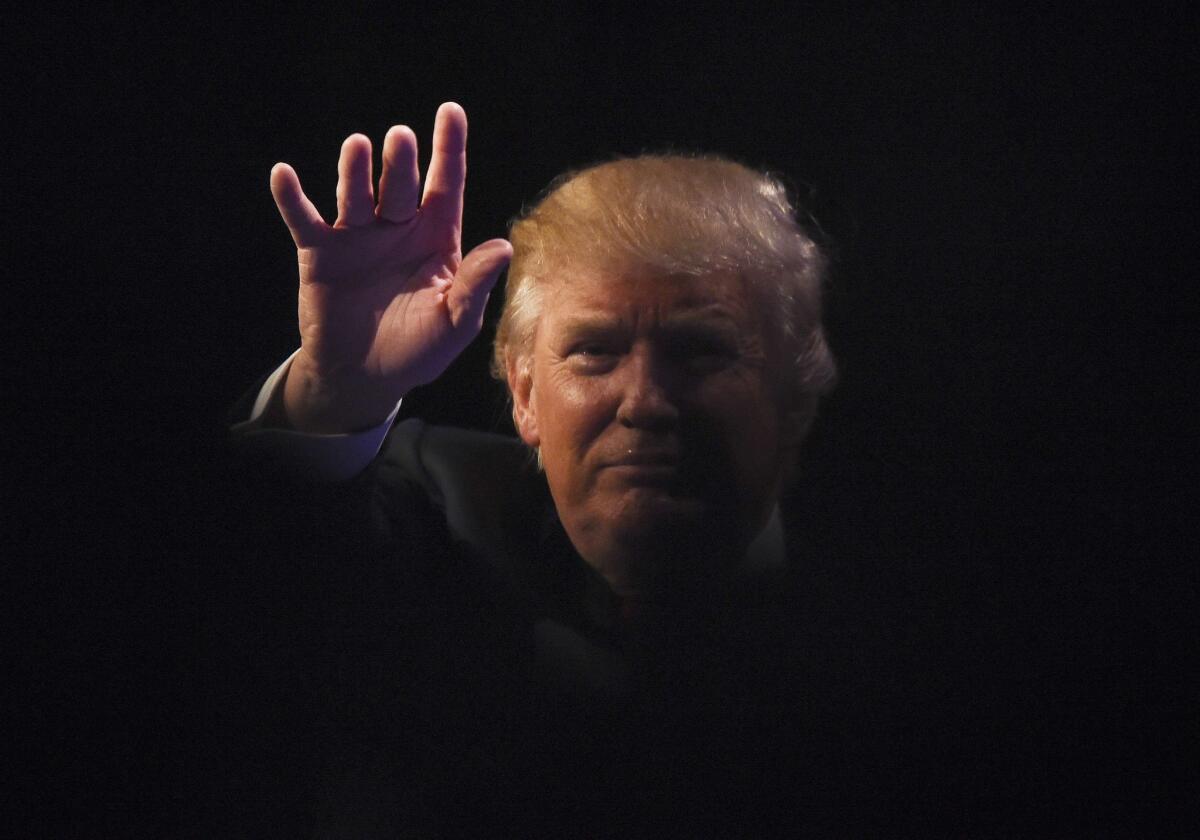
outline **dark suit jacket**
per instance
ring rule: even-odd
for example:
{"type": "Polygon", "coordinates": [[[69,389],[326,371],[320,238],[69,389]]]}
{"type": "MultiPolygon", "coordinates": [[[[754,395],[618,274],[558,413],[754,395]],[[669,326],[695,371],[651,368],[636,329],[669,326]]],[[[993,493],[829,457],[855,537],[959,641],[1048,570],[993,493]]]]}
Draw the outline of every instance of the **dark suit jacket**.
{"type": "Polygon", "coordinates": [[[282,476],[264,464],[238,467],[231,479],[241,510],[252,511],[238,531],[249,571],[236,569],[228,600],[256,618],[229,631],[240,644],[251,696],[237,699],[261,728],[233,749],[233,763],[258,764],[275,782],[243,779],[290,829],[357,836],[433,836],[523,833],[550,836],[698,836],[723,825],[754,836],[791,836],[802,826],[838,835],[856,825],[878,825],[913,793],[901,781],[906,747],[895,743],[904,713],[894,643],[876,611],[804,558],[793,556],[787,573],[739,582],[718,605],[632,636],[621,631],[608,587],[575,553],[557,520],[544,480],[519,441],[406,421],[396,425],[381,456],[356,480],[332,487],[282,476]]]}

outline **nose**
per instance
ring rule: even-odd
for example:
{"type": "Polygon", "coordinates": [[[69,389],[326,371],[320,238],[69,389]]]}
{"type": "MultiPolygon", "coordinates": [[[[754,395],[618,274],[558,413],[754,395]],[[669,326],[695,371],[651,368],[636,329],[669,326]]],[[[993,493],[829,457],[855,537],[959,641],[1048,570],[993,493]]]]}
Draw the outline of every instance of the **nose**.
{"type": "Polygon", "coordinates": [[[663,364],[649,349],[635,349],[626,359],[622,396],[617,415],[618,422],[627,427],[653,431],[667,430],[674,427],[679,418],[679,410],[672,392],[672,375],[668,365],[663,364]]]}

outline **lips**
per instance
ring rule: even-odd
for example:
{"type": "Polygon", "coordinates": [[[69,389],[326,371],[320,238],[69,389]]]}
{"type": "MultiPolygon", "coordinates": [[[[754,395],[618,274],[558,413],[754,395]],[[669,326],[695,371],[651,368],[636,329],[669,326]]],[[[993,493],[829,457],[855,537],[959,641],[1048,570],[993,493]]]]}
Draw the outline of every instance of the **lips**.
{"type": "Polygon", "coordinates": [[[614,457],[607,465],[617,467],[653,467],[674,468],[679,466],[680,459],[677,453],[667,450],[630,450],[614,457]]]}
{"type": "Polygon", "coordinates": [[[617,453],[607,462],[605,471],[617,478],[620,483],[627,486],[654,487],[665,489],[677,489],[682,479],[680,472],[681,460],[676,451],[661,449],[632,449],[617,453]]]}

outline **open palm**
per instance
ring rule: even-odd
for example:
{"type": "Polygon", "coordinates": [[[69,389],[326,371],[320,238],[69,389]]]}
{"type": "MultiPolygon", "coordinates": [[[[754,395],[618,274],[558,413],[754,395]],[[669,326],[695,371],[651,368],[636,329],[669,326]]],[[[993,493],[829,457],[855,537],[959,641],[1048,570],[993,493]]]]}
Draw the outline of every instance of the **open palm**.
{"type": "Polygon", "coordinates": [[[341,149],[337,195],[338,219],[328,226],[305,194],[292,167],[280,163],[272,170],[271,191],[297,245],[300,274],[299,321],[302,347],[289,372],[285,393],[286,414],[295,427],[311,431],[347,431],[380,422],[407,390],[435,379],[480,331],[487,296],[512,252],[506,240],[490,240],[463,257],[461,253],[462,202],[466,168],[466,115],[460,107],[449,102],[439,109],[435,123],[431,161],[421,196],[415,135],[406,127],[393,127],[385,137],[378,201],[373,188],[370,140],[360,134],[349,137],[341,149]]]}

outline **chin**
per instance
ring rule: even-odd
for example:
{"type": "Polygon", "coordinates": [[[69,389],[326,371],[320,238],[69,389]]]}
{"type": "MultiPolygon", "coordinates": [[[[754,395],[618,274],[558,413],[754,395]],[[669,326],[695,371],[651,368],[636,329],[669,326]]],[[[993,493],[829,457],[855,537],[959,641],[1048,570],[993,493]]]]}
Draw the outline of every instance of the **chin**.
{"type": "Polygon", "coordinates": [[[694,497],[680,497],[656,488],[632,488],[623,493],[619,508],[611,520],[616,531],[634,536],[639,535],[652,536],[686,527],[691,533],[698,529],[703,530],[709,517],[709,505],[694,497]]]}
{"type": "Polygon", "coordinates": [[[656,497],[638,499],[610,523],[612,535],[629,555],[697,557],[708,555],[727,556],[738,553],[739,540],[728,522],[710,506],[694,499],[676,499],[656,497]]]}

